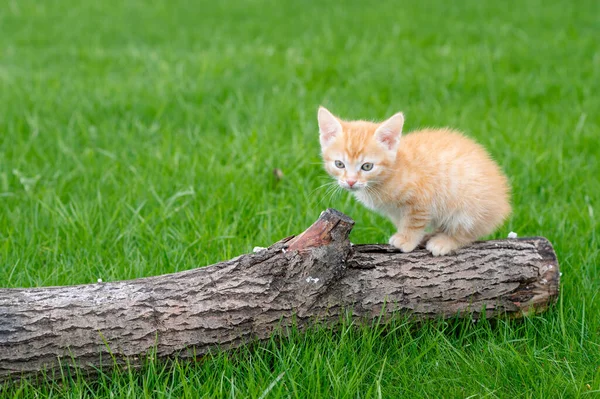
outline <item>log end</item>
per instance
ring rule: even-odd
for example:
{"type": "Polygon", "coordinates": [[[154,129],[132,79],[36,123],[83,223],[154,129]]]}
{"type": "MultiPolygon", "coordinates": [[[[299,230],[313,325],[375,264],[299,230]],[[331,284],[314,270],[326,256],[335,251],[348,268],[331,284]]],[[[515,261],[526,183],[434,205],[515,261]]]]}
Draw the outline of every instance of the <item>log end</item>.
{"type": "Polygon", "coordinates": [[[543,312],[556,303],[559,295],[560,283],[560,273],[558,261],[554,250],[550,241],[543,237],[520,238],[519,241],[534,243],[539,259],[537,263],[538,270],[538,274],[535,281],[523,283],[510,295],[509,300],[521,311],[514,314],[516,317],[532,315],[543,312]]]}

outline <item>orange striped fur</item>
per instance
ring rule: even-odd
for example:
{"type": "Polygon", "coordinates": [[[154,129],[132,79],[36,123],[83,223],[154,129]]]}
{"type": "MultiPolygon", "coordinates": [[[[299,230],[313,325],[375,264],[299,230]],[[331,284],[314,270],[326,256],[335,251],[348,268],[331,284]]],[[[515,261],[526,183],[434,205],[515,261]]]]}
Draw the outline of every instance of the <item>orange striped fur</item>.
{"type": "Polygon", "coordinates": [[[426,244],[427,249],[435,256],[448,254],[473,241],[492,232],[503,223],[512,210],[509,202],[510,190],[507,178],[483,147],[460,133],[446,128],[421,130],[402,136],[403,116],[400,112],[380,124],[363,121],[343,121],[321,106],[318,113],[321,146],[325,169],[338,183],[341,187],[352,192],[359,201],[369,208],[388,217],[398,230],[390,239],[390,244],[406,252],[412,251],[424,239],[426,227],[431,227],[433,234],[426,244]]]}

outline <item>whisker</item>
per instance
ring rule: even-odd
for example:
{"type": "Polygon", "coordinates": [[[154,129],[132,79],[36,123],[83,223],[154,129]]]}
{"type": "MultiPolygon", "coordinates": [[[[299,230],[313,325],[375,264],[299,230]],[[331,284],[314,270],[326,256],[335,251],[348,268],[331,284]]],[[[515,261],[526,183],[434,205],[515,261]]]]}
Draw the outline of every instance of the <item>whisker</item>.
{"type": "Polygon", "coordinates": [[[336,186],[335,182],[331,182],[321,186],[327,186],[327,188],[321,197],[319,201],[319,204],[321,204],[329,197],[331,193],[335,191],[336,187],[336,186]]]}
{"type": "Polygon", "coordinates": [[[374,195],[379,202],[384,202],[378,190],[374,189],[374,188],[367,185],[365,186],[367,194],[370,196],[371,200],[371,202],[375,202],[373,201],[373,197],[374,195]]]}
{"type": "Polygon", "coordinates": [[[330,196],[330,202],[333,201],[334,197],[337,197],[342,192],[342,188],[338,186],[338,187],[335,188],[330,196]]]}
{"type": "Polygon", "coordinates": [[[312,191],[311,191],[310,195],[312,195],[318,190],[324,187],[329,186],[331,187],[332,186],[336,184],[335,182],[331,181],[328,182],[317,187],[312,191]]]}
{"type": "Polygon", "coordinates": [[[332,189],[328,194],[328,202],[332,202],[335,196],[336,196],[343,191],[341,187],[338,185],[337,185],[332,188],[332,189]]]}

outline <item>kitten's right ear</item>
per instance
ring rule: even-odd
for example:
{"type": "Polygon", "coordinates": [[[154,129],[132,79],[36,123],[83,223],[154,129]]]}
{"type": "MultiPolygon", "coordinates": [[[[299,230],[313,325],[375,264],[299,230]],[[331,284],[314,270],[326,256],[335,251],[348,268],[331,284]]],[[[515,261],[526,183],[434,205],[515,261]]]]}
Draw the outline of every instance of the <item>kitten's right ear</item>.
{"type": "Polygon", "coordinates": [[[321,106],[318,111],[318,122],[320,134],[320,142],[322,147],[325,147],[330,144],[333,139],[342,132],[342,127],[338,119],[330,112],[325,108],[321,106]]]}

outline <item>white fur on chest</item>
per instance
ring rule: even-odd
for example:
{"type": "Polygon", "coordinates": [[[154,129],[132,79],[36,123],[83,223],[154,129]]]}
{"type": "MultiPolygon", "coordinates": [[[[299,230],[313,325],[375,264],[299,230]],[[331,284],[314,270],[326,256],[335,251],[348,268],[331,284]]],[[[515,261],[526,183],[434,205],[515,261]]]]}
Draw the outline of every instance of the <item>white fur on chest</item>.
{"type": "Polygon", "coordinates": [[[378,199],[376,194],[369,194],[368,192],[360,190],[354,193],[355,198],[365,206],[369,209],[374,211],[384,216],[388,217],[400,215],[401,211],[397,205],[395,204],[384,203],[378,199]]]}
{"type": "Polygon", "coordinates": [[[364,205],[368,208],[372,210],[378,210],[378,208],[375,203],[374,200],[373,196],[368,194],[366,191],[362,190],[354,193],[355,198],[364,205]]]}
{"type": "MultiPolygon", "coordinates": [[[[456,231],[459,227],[469,230],[473,228],[474,221],[472,213],[477,212],[477,209],[454,209],[450,210],[446,207],[442,205],[434,206],[429,210],[431,219],[430,225],[434,228],[441,227],[450,232],[456,231]]],[[[379,200],[376,194],[371,194],[365,191],[358,191],[353,193],[357,200],[370,209],[395,221],[400,220],[406,210],[400,204],[395,204],[385,203],[379,200]]]]}

